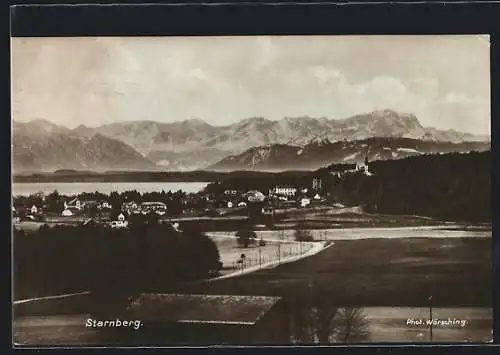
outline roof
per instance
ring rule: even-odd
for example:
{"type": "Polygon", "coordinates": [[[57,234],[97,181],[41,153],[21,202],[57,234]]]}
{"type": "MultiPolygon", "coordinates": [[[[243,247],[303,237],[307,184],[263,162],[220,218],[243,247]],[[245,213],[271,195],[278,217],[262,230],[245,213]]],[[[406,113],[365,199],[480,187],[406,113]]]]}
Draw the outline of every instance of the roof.
{"type": "Polygon", "coordinates": [[[68,202],[66,203],[70,204],[78,202],[76,201],[81,201],[77,198],[79,197],[76,197],[74,198],[68,202]]]}
{"type": "Polygon", "coordinates": [[[256,190],[250,190],[245,193],[247,194],[262,194],[260,191],[256,190]]]}
{"type": "Polygon", "coordinates": [[[68,207],[64,210],[68,210],[72,212],[73,213],[78,213],[81,211],[75,207],[71,206],[68,207]]]}
{"type": "Polygon", "coordinates": [[[142,205],[145,206],[166,206],[166,204],[162,202],[158,202],[160,201],[156,202],[143,202],[142,205]]]}
{"type": "Polygon", "coordinates": [[[253,325],[277,303],[281,297],[257,296],[216,295],[179,294],[141,294],[128,308],[125,315],[131,319],[140,319],[146,322],[166,322],[208,324],[232,324],[253,325]]]}
{"type": "Polygon", "coordinates": [[[84,201],[85,205],[98,205],[99,203],[98,201],[94,200],[84,200],[83,203],[84,201]]]}

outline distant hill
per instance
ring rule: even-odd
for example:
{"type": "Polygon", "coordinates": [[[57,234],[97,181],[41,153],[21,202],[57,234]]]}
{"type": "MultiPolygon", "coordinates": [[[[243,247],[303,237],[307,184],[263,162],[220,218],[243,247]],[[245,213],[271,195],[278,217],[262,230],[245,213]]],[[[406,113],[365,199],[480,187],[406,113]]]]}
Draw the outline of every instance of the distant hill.
{"type": "Polygon", "coordinates": [[[491,210],[491,151],[464,154],[454,153],[442,155],[430,155],[416,156],[394,161],[376,161],[370,164],[369,168],[373,175],[352,174],[340,179],[331,176],[328,172],[338,170],[339,166],[332,166],[315,171],[314,176],[320,176],[328,186],[329,193],[344,204],[354,206],[362,205],[374,212],[389,214],[405,214],[425,216],[455,221],[470,221],[491,222],[492,215],[491,210]]]}
{"type": "Polygon", "coordinates": [[[13,169],[15,173],[26,171],[49,171],[67,169],[93,171],[100,171],[110,169],[125,169],[130,170],[155,168],[155,164],[121,141],[112,139],[99,134],[94,134],[90,136],[82,135],[65,127],[59,126],[45,120],[35,120],[27,123],[13,122],[13,169]]]}
{"type": "Polygon", "coordinates": [[[331,142],[327,140],[314,140],[303,147],[278,144],[252,148],[239,155],[227,157],[207,169],[217,171],[248,170],[280,171],[293,169],[314,170],[332,164],[351,164],[364,161],[367,157],[370,161],[377,160],[399,159],[411,156],[426,154],[459,152],[482,151],[491,150],[490,142],[461,142],[457,143],[404,138],[369,138],[364,140],[331,142]]]}
{"type": "Polygon", "coordinates": [[[422,126],[416,116],[396,112],[392,110],[382,110],[357,115],[342,119],[337,118],[289,117],[274,121],[261,117],[251,117],[227,126],[213,126],[199,119],[193,119],[171,123],[163,123],[152,121],[123,122],[108,124],[93,128],[81,125],[73,130],[80,136],[90,137],[96,133],[125,143],[166,170],[175,171],[199,170],[215,164],[228,156],[237,156],[252,148],[273,145],[304,147],[313,141],[325,141],[334,142],[346,140],[364,140],[375,137],[392,138],[408,138],[428,141],[461,143],[467,141],[489,141],[491,137],[474,135],[450,130],[441,130],[422,126]]]}
{"type": "Polygon", "coordinates": [[[243,175],[236,176],[229,174],[218,183],[210,184],[207,189],[217,191],[228,189],[239,188],[244,190],[255,189],[266,192],[276,185],[284,186],[288,185],[311,189],[313,178],[321,178],[323,190],[319,193],[333,201],[346,206],[360,206],[369,213],[418,215],[453,221],[490,222],[492,217],[491,204],[491,157],[491,150],[482,152],[419,155],[396,160],[382,160],[374,161],[369,164],[370,176],[359,173],[352,173],[340,178],[330,173],[353,168],[352,164],[333,164],[314,171],[271,173],[257,175],[253,172],[248,172],[247,176],[243,175]]]}

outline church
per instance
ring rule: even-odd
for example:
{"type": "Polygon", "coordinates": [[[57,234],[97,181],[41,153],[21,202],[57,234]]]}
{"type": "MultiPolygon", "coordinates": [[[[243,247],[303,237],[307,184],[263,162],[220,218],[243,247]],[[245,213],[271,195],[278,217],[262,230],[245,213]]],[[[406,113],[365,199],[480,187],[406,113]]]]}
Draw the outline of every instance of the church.
{"type": "Polygon", "coordinates": [[[367,173],[365,174],[369,173],[372,174],[369,171],[369,163],[367,155],[364,162],[365,163],[361,162],[356,163],[356,166],[355,171],[360,172],[367,173]]]}

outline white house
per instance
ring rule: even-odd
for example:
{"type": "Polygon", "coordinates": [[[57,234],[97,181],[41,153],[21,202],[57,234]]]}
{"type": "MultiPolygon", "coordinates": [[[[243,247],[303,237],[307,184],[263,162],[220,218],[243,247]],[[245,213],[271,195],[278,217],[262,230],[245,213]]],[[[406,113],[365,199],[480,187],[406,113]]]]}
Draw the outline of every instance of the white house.
{"type": "Polygon", "coordinates": [[[247,200],[250,202],[263,202],[265,199],[265,195],[260,192],[260,191],[253,190],[246,192],[247,200]]]}
{"type": "Polygon", "coordinates": [[[138,204],[134,201],[129,201],[131,202],[126,202],[122,204],[121,209],[121,211],[126,212],[129,214],[136,214],[140,213],[140,209],[138,204]]]}
{"type": "Polygon", "coordinates": [[[77,215],[80,210],[74,207],[66,207],[62,212],[62,216],[66,216],[67,217],[77,215]]]}
{"type": "Polygon", "coordinates": [[[321,190],[322,188],[322,179],[320,178],[313,178],[312,185],[312,189],[315,190],[321,190]]]}
{"type": "Polygon", "coordinates": [[[318,194],[317,193],[314,197],[315,200],[320,200],[321,198],[322,197],[318,194]]]}
{"type": "Polygon", "coordinates": [[[79,210],[83,207],[83,205],[81,201],[77,198],[75,197],[74,199],[68,202],[65,201],[64,204],[64,208],[66,209],[71,208],[75,208],[79,210]]]}
{"type": "Polygon", "coordinates": [[[274,213],[274,209],[271,207],[264,207],[263,209],[262,207],[261,213],[264,215],[273,215],[274,213]]]}
{"type": "Polygon", "coordinates": [[[180,231],[180,227],[179,223],[176,222],[172,224],[172,226],[176,231],[180,232],[181,230],[180,231]]]}
{"type": "Polygon", "coordinates": [[[297,189],[296,187],[286,186],[277,186],[270,190],[270,195],[274,194],[275,195],[279,195],[291,197],[295,196],[297,193],[297,189]]]}
{"type": "Polygon", "coordinates": [[[121,213],[117,216],[116,220],[112,221],[110,225],[111,225],[112,228],[124,228],[128,227],[128,223],[124,214],[122,213],[121,213]]]}
{"type": "Polygon", "coordinates": [[[227,203],[227,208],[232,208],[233,206],[233,202],[229,201],[227,203]]]}
{"type": "Polygon", "coordinates": [[[111,227],[114,228],[124,228],[128,227],[128,222],[126,221],[112,221],[111,223],[111,227]]]}
{"type": "Polygon", "coordinates": [[[106,201],[100,203],[100,207],[103,209],[111,209],[112,207],[110,203],[106,201]]]}
{"type": "Polygon", "coordinates": [[[358,171],[368,171],[368,165],[364,163],[357,163],[356,166],[355,170],[358,171]]]}
{"type": "Polygon", "coordinates": [[[161,202],[143,202],[141,205],[141,211],[143,214],[147,214],[151,212],[154,212],[159,215],[163,215],[166,214],[167,210],[167,206],[165,203],[161,202]]]}
{"type": "Polygon", "coordinates": [[[369,173],[369,169],[368,164],[369,166],[368,157],[366,157],[364,162],[358,162],[356,165],[356,171],[364,172],[367,176],[366,172],[367,173],[369,173]]]}
{"type": "Polygon", "coordinates": [[[38,208],[34,205],[33,205],[30,210],[31,214],[37,214],[38,212],[38,208]]]}
{"type": "Polygon", "coordinates": [[[300,201],[300,205],[301,207],[305,207],[309,205],[311,202],[309,198],[302,198],[300,201]]]}

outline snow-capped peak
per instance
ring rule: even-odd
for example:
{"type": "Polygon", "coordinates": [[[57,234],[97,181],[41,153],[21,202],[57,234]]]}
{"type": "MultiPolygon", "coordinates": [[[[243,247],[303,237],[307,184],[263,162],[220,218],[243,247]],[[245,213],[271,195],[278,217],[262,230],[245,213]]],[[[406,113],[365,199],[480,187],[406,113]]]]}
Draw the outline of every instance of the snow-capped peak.
{"type": "Polygon", "coordinates": [[[317,136],[310,140],[309,144],[311,145],[315,145],[320,146],[327,145],[331,143],[329,139],[326,137],[321,137],[317,136]]]}

